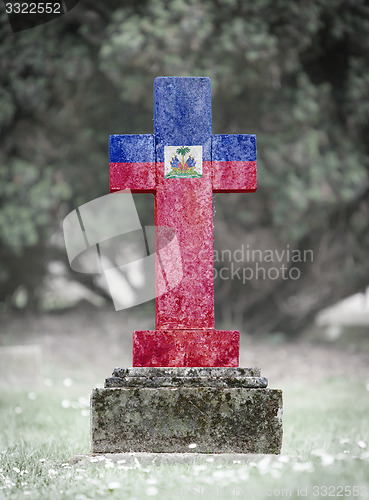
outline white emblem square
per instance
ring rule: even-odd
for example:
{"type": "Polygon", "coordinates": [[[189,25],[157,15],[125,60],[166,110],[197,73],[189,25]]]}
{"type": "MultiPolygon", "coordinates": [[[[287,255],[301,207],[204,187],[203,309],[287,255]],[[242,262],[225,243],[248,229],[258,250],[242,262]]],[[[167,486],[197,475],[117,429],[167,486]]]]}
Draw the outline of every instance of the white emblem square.
{"type": "Polygon", "coordinates": [[[164,146],[165,178],[197,178],[202,177],[202,146],[164,146]]]}

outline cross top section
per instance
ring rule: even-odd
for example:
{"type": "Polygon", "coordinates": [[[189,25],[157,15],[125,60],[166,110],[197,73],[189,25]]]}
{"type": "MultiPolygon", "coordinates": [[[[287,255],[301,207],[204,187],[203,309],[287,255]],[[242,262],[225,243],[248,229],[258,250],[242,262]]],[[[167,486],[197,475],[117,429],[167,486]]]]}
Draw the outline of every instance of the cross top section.
{"type": "MultiPolygon", "coordinates": [[[[154,83],[154,134],[130,135],[110,135],[110,192],[129,188],[132,192],[146,192],[155,194],[155,225],[174,229],[180,246],[183,275],[182,280],[176,288],[164,294],[157,294],[156,305],[156,331],[134,331],[133,366],[238,366],[239,331],[216,331],[214,327],[213,244],[213,192],[252,192],[256,190],[256,136],[246,134],[212,135],[211,98],[211,83],[208,77],[157,77],[154,83]]],[[[175,272],[176,267],[170,254],[164,254],[159,257],[166,268],[175,272]]],[[[162,290],[165,279],[157,260],[156,275],[156,290],[162,290]]],[[[157,249],[166,247],[157,241],[157,249]]]]}

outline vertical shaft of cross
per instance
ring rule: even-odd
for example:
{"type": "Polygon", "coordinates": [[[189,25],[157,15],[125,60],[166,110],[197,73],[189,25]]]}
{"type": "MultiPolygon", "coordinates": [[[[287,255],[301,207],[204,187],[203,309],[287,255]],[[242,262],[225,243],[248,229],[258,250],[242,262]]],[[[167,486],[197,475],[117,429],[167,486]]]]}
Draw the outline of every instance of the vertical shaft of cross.
{"type": "MultiPolygon", "coordinates": [[[[172,330],[207,328],[214,328],[213,248],[213,213],[212,190],[211,147],[212,122],[211,117],[211,86],[209,78],[181,78],[164,77],[155,79],[154,90],[154,118],[156,153],[156,170],[157,174],[155,202],[155,226],[160,227],[169,227],[175,230],[181,251],[181,261],[183,277],[177,288],[163,295],[157,294],[156,305],[156,329],[161,330],[172,330]],[[166,178],[164,160],[166,146],[190,147],[195,146],[202,146],[202,176],[195,178],[166,178]]],[[[157,289],[161,286],[162,274],[156,273],[157,289]]],[[[162,245],[157,240],[157,249],[162,245]]],[[[157,239],[161,239],[159,230],[157,239]]]]}

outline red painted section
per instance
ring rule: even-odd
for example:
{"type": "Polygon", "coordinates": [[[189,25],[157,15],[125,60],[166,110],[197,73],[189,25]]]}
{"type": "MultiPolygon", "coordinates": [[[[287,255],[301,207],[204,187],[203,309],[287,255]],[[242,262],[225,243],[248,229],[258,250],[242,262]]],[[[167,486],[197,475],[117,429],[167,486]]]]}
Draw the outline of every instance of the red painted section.
{"type": "Polygon", "coordinates": [[[154,162],[146,162],[142,163],[110,163],[110,192],[118,191],[124,189],[129,189],[133,192],[140,193],[154,193],[156,185],[156,167],[154,162]]]}
{"type": "Polygon", "coordinates": [[[184,330],[173,330],[135,331],[133,335],[133,366],[160,367],[237,367],[239,363],[239,331],[223,331],[211,329],[199,330],[184,330]]]}
{"type": "Polygon", "coordinates": [[[129,188],[134,192],[150,192],[155,194],[156,256],[156,331],[135,331],[133,339],[133,366],[238,366],[239,344],[239,331],[218,331],[214,329],[213,241],[213,192],[251,192],[256,190],[256,161],[203,161],[203,178],[178,178],[164,179],[164,162],[152,163],[110,163],[110,190],[115,191],[129,188]],[[171,242],[173,235],[164,229],[168,227],[174,230],[181,251],[179,256],[178,246],[171,242]]]}
{"type": "MultiPolygon", "coordinates": [[[[161,330],[169,330],[207,328],[214,328],[214,298],[213,275],[213,213],[211,173],[211,162],[203,162],[203,177],[186,179],[180,178],[164,179],[164,163],[157,162],[157,177],[158,181],[155,199],[155,225],[159,227],[163,226],[173,228],[176,234],[181,252],[182,279],[178,286],[163,295],[158,294],[164,289],[163,277],[157,266],[156,279],[157,294],[156,305],[156,329],[161,330]]],[[[168,269],[177,266],[169,251],[166,256],[160,255],[162,267],[168,269]]],[[[156,248],[163,248],[167,242],[161,236],[161,232],[156,233],[156,248]]]]}
{"type": "Polygon", "coordinates": [[[254,192],[257,188],[257,165],[256,161],[213,161],[213,188],[214,192],[254,192]]]}

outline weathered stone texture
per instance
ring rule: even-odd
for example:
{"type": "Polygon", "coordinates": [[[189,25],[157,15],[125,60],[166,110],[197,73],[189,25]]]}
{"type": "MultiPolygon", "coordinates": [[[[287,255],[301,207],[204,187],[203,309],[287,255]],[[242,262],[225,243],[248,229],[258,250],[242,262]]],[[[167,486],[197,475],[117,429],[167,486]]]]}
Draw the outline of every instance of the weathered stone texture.
{"type": "Polygon", "coordinates": [[[141,388],[106,388],[94,390],[91,399],[92,420],[91,424],[92,438],[92,451],[96,453],[137,452],[156,452],[183,453],[191,451],[190,444],[195,443],[194,451],[202,453],[280,453],[282,441],[282,394],[281,390],[238,388],[199,387],[172,387],[141,388]]]}
{"type": "Polygon", "coordinates": [[[120,387],[126,387],[130,388],[139,387],[144,387],[148,388],[157,387],[228,387],[267,388],[268,382],[266,378],[260,376],[260,369],[256,368],[242,368],[236,367],[232,368],[218,367],[148,367],[135,367],[131,368],[118,368],[114,369],[112,377],[106,379],[105,384],[105,388],[120,387]]]}
{"type": "Polygon", "coordinates": [[[135,376],[140,377],[161,377],[165,376],[180,377],[258,377],[262,376],[260,368],[238,367],[134,367],[124,368],[116,367],[113,372],[113,377],[135,376]]]}

